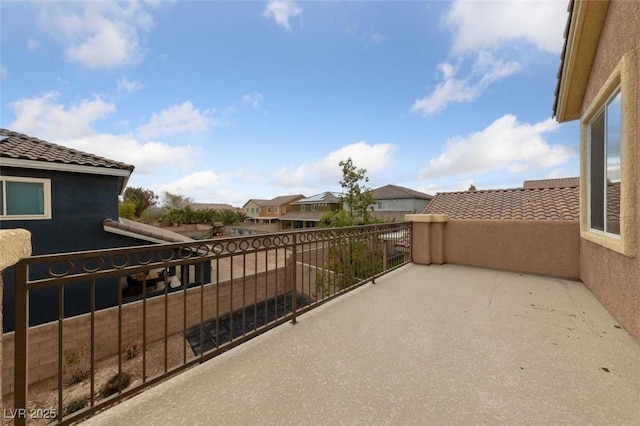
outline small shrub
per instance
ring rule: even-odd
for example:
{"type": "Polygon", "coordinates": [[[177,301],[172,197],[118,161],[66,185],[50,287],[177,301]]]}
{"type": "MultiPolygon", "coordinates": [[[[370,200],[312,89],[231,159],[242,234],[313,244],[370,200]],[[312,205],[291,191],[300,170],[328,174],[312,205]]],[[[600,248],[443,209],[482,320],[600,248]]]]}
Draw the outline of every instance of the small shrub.
{"type": "Polygon", "coordinates": [[[134,344],[130,346],[129,346],[124,350],[124,354],[125,360],[129,360],[137,357],[140,353],[140,347],[138,344],[134,344]]]}
{"type": "Polygon", "coordinates": [[[86,407],[90,399],[89,395],[84,395],[86,396],[79,397],[72,400],[64,407],[64,416],[69,415],[86,407]]]}
{"type": "Polygon", "coordinates": [[[101,394],[103,398],[110,396],[119,392],[119,384],[120,386],[120,390],[123,390],[130,385],[132,377],[131,373],[125,372],[120,373],[122,374],[116,374],[110,378],[108,382],[104,384],[101,390],[101,394]]]}
{"type": "Polygon", "coordinates": [[[67,385],[71,385],[82,382],[86,378],[90,377],[91,373],[91,363],[89,351],[86,348],[78,352],[74,352],[65,354],[65,381],[67,385]]]}

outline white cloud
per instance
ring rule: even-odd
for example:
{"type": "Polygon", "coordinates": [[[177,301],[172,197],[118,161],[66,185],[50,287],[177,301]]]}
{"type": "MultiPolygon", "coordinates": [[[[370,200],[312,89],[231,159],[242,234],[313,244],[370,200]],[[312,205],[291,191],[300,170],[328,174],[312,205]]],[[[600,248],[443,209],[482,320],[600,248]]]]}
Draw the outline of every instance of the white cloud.
{"type": "Polygon", "coordinates": [[[130,81],[125,77],[121,77],[123,78],[118,79],[117,86],[118,92],[122,94],[132,94],[144,87],[144,86],[141,82],[137,81],[130,81]]]}
{"type": "Polygon", "coordinates": [[[563,39],[559,28],[563,28],[567,17],[566,4],[562,1],[516,0],[507,1],[473,1],[457,0],[451,6],[443,20],[444,24],[455,32],[449,62],[441,63],[438,68],[442,76],[440,81],[430,93],[414,102],[410,110],[426,117],[454,103],[471,103],[480,97],[491,85],[523,70],[523,63],[530,58],[517,59],[514,55],[518,51],[513,47],[522,42],[533,43],[540,51],[557,54],[561,51],[563,39]]]}
{"type": "Polygon", "coordinates": [[[2,65],[0,65],[0,80],[3,80],[7,78],[8,76],[8,71],[6,67],[2,65]]]}
{"type": "Polygon", "coordinates": [[[455,53],[491,48],[497,48],[519,40],[525,40],[532,43],[540,49],[559,55],[563,42],[561,30],[564,26],[567,18],[566,1],[513,0],[509,1],[466,1],[458,0],[451,7],[444,20],[445,24],[453,28],[455,32],[455,37],[452,48],[455,53]]]}
{"type": "Polygon", "coordinates": [[[490,171],[507,171],[511,173],[515,173],[538,168],[545,168],[556,167],[566,162],[576,155],[574,149],[561,145],[551,145],[544,140],[544,135],[555,130],[560,125],[551,118],[532,125],[528,123],[519,123],[514,115],[506,115],[496,120],[483,130],[472,134],[465,138],[461,137],[455,137],[447,141],[442,154],[430,161],[427,167],[419,172],[419,179],[460,175],[478,174],[490,171]]]}
{"type": "Polygon", "coordinates": [[[462,77],[458,77],[460,66],[449,63],[443,63],[438,66],[439,70],[442,74],[442,80],[431,93],[424,97],[415,101],[411,109],[412,112],[427,116],[435,113],[454,103],[469,103],[475,101],[490,85],[519,71],[523,67],[516,61],[504,61],[494,58],[492,54],[485,51],[480,51],[468,74],[462,77]]]}
{"type": "Polygon", "coordinates": [[[138,128],[136,133],[141,137],[146,139],[164,135],[179,133],[194,133],[206,130],[214,123],[213,117],[214,111],[211,110],[203,111],[198,110],[190,101],[186,101],[181,104],[172,106],[163,110],[159,113],[154,113],[148,123],[138,128]]]}
{"type": "Polygon", "coordinates": [[[290,20],[295,17],[302,14],[302,8],[292,1],[284,0],[286,1],[273,1],[269,2],[264,11],[263,16],[274,19],[276,23],[291,32],[290,20]]]}
{"type": "Polygon", "coordinates": [[[255,109],[260,107],[264,99],[264,96],[260,93],[256,91],[250,93],[243,96],[243,103],[250,106],[255,109]]]}
{"type": "Polygon", "coordinates": [[[206,171],[195,172],[174,181],[161,186],[161,191],[168,191],[174,194],[189,194],[188,196],[198,199],[202,199],[202,193],[214,193],[214,188],[224,181],[224,177],[210,170],[204,170],[206,171]]]}
{"type": "Polygon", "coordinates": [[[131,134],[101,134],[94,131],[91,125],[96,121],[116,111],[115,105],[105,101],[96,96],[92,99],[86,99],[68,107],[56,101],[60,95],[56,92],[48,92],[39,97],[20,99],[9,104],[16,118],[8,127],[13,130],[66,146],[136,166],[136,173],[149,173],[169,167],[187,168],[192,165],[197,153],[191,146],[172,146],[166,143],[154,141],[140,142],[131,134]]]}
{"type": "Polygon", "coordinates": [[[136,174],[148,174],[157,173],[161,175],[161,170],[172,169],[187,169],[195,163],[194,157],[197,157],[197,151],[188,145],[180,146],[173,146],[166,143],[154,141],[142,142],[136,139],[134,135],[127,133],[123,134],[96,134],[84,137],[61,141],[66,146],[119,161],[134,165],[136,174]]]}
{"type": "Polygon", "coordinates": [[[318,182],[337,183],[341,177],[339,162],[351,158],[355,167],[366,169],[368,178],[388,168],[393,160],[392,155],[395,150],[395,145],[388,143],[370,145],[362,141],[345,146],[312,163],[306,163],[296,167],[286,167],[277,171],[274,176],[274,181],[278,184],[290,187],[313,186],[318,182]]]}
{"type": "Polygon", "coordinates": [[[467,191],[471,185],[476,185],[474,179],[466,179],[458,181],[453,182],[449,182],[446,184],[429,184],[425,186],[419,187],[415,190],[422,192],[432,195],[442,192],[450,192],[467,191]]]}
{"type": "Polygon", "coordinates": [[[11,125],[12,129],[34,135],[39,135],[49,140],[54,139],[68,139],[86,136],[94,133],[89,125],[93,122],[110,114],[116,110],[115,105],[96,96],[92,99],[83,99],[80,103],[74,104],[69,107],[57,102],[60,93],[51,90],[39,97],[25,98],[10,103],[10,107],[14,112],[16,119],[11,125]]]}
{"type": "Polygon", "coordinates": [[[40,22],[44,28],[63,44],[66,57],[70,60],[90,69],[112,68],[124,65],[136,64],[144,54],[141,44],[141,33],[150,29],[153,25],[153,18],[145,9],[145,4],[136,2],[111,2],[97,1],[95,2],[71,2],[43,3],[40,22]]]}

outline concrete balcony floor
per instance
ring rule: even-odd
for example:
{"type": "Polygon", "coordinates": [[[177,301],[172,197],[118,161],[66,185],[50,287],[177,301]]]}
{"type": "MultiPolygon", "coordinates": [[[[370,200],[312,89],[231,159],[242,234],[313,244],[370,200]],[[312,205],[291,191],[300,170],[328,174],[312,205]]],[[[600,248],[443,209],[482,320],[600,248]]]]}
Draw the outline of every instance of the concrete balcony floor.
{"type": "Polygon", "coordinates": [[[603,424],[638,424],[640,417],[640,346],[616,321],[582,283],[462,266],[421,266],[412,264],[396,270],[334,301],[300,316],[298,325],[285,324],[94,417],[87,424],[103,425],[214,424],[218,425],[289,424],[511,424],[603,424]]]}

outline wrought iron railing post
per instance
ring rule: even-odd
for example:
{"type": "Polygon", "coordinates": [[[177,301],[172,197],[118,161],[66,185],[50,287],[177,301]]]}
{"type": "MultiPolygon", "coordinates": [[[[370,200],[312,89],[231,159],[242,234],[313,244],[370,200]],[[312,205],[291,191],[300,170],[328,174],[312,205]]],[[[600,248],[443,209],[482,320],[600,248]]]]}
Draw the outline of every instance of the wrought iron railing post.
{"type": "Polygon", "coordinates": [[[22,261],[15,264],[15,342],[14,356],[15,362],[14,369],[14,391],[15,425],[26,425],[28,386],[28,320],[29,316],[28,307],[28,301],[29,293],[27,287],[28,264],[22,261]]]}
{"type": "Polygon", "coordinates": [[[293,240],[293,252],[292,261],[293,265],[292,272],[293,277],[292,278],[292,319],[291,323],[296,325],[297,319],[297,258],[297,233],[292,234],[293,240]]]}

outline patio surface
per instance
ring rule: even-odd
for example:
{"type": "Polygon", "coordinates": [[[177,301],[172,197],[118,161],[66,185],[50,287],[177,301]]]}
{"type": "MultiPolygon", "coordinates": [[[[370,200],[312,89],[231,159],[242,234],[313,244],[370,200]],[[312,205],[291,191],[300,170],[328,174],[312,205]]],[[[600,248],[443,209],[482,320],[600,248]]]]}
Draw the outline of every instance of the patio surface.
{"type": "Polygon", "coordinates": [[[411,264],[392,272],[336,300],[300,316],[298,324],[280,326],[256,338],[104,412],[82,424],[93,425],[214,424],[218,425],[293,424],[436,424],[504,424],[637,425],[640,418],[640,345],[622,328],[582,283],[464,266],[423,266],[411,264]]]}

